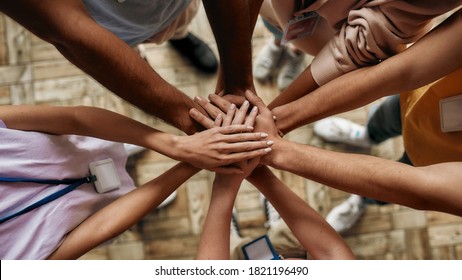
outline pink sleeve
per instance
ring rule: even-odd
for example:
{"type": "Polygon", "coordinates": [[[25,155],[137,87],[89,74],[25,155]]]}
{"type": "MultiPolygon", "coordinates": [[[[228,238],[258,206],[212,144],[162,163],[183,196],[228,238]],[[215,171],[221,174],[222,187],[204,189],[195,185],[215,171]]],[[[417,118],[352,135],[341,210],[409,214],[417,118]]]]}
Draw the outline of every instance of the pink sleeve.
{"type": "Polygon", "coordinates": [[[358,68],[375,64],[397,53],[401,46],[414,42],[428,32],[433,18],[450,10],[452,7],[446,3],[429,5],[426,0],[418,4],[405,1],[394,1],[384,4],[379,1],[371,1],[370,3],[349,12],[346,20],[337,33],[313,60],[311,67],[312,74],[315,80],[320,86],[341,75],[358,68]],[[379,3],[382,5],[372,5],[372,3],[379,3]]]}

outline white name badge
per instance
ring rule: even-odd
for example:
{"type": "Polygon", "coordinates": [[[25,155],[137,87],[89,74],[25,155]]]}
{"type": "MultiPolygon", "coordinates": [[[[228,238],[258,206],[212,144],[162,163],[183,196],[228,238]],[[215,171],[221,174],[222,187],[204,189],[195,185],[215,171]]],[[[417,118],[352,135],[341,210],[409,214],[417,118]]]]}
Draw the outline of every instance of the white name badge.
{"type": "Polygon", "coordinates": [[[282,40],[281,39],[281,44],[284,45],[293,40],[307,37],[311,36],[314,32],[316,28],[319,19],[319,15],[315,12],[309,12],[302,15],[292,19],[288,21],[285,27],[282,40]]]}
{"type": "Polygon", "coordinates": [[[280,258],[267,235],[264,235],[242,246],[241,248],[243,252],[245,259],[250,260],[279,260],[280,258]]]}
{"type": "Polygon", "coordinates": [[[454,96],[440,100],[439,104],[440,106],[440,112],[441,128],[442,132],[449,132],[462,131],[462,94],[460,95],[454,96]]]}
{"type": "Polygon", "coordinates": [[[118,175],[116,168],[112,159],[106,159],[90,163],[89,168],[92,175],[96,176],[96,181],[94,182],[97,193],[105,193],[119,188],[121,184],[121,181],[118,175]]]}

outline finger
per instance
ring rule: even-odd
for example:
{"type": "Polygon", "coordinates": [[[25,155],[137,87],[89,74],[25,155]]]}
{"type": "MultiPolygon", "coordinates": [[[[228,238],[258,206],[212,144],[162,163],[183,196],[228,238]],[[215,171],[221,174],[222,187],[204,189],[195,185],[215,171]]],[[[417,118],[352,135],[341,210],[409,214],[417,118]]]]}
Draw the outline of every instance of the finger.
{"type": "Polygon", "coordinates": [[[272,151],[273,150],[269,147],[267,148],[261,149],[236,153],[231,154],[227,155],[226,160],[227,161],[229,161],[229,163],[235,162],[239,162],[243,160],[247,160],[249,159],[262,157],[266,155],[272,151]]]}
{"type": "Polygon", "coordinates": [[[265,141],[267,140],[263,140],[261,141],[248,141],[244,142],[228,143],[222,146],[219,147],[221,147],[220,152],[223,153],[233,154],[237,153],[248,152],[263,149],[269,148],[273,145],[273,141],[271,140],[265,141]]]}
{"type": "Polygon", "coordinates": [[[193,119],[206,128],[212,128],[214,125],[214,121],[204,115],[195,108],[191,108],[193,109],[190,109],[189,114],[193,119]]]}
{"type": "Polygon", "coordinates": [[[252,105],[256,106],[257,107],[260,114],[267,114],[272,112],[267,108],[267,107],[261,98],[252,92],[250,91],[246,91],[246,97],[252,105]]]}
{"type": "Polygon", "coordinates": [[[216,119],[217,115],[221,113],[226,112],[226,110],[222,110],[206,100],[199,96],[194,97],[194,101],[198,104],[208,113],[211,118],[216,119]]]}
{"type": "Polygon", "coordinates": [[[237,111],[235,115],[233,121],[232,119],[232,124],[241,124],[245,121],[250,104],[249,103],[247,100],[245,100],[241,107],[237,111]]]}
{"type": "Polygon", "coordinates": [[[231,125],[236,110],[236,106],[233,104],[231,104],[223,121],[222,126],[227,126],[231,125]]]}
{"type": "Polygon", "coordinates": [[[216,118],[214,123],[214,127],[221,127],[223,120],[223,119],[221,112],[216,118]]]}
{"type": "Polygon", "coordinates": [[[211,103],[218,108],[223,112],[227,112],[229,108],[232,103],[230,102],[226,99],[225,98],[215,94],[210,94],[208,97],[211,103]]]}
{"type": "Polygon", "coordinates": [[[239,133],[235,134],[221,135],[220,138],[215,142],[221,142],[226,144],[229,143],[237,143],[257,141],[264,140],[267,138],[268,134],[259,132],[255,133],[251,132],[247,132],[245,133],[239,133]]]}
{"type": "Polygon", "coordinates": [[[253,127],[255,123],[256,118],[258,114],[258,107],[254,106],[249,114],[246,118],[244,125],[248,126],[252,126],[253,127]]]}
{"type": "Polygon", "coordinates": [[[223,126],[217,129],[218,132],[222,134],[234,134],[244,132],[249,132],[253,131],[254,128],[250,126],[242,125],[231,125],[227,126],[223,126]]]}

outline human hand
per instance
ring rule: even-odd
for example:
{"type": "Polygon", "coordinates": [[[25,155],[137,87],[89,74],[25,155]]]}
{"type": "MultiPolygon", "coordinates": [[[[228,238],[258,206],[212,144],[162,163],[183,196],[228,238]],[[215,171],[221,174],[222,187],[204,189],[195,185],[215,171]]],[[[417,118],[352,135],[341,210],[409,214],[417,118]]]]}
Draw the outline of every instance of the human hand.
{"type": "MultiPolygon", "coordinates": [[[[277,128],[275,124],[275,119],[272,113],[260,97],[253,93],[249,91],[246,92],[246,97],[252,105],[258,108],[259,113],[257,117],[255,123],[255,129],[259,131],[265,131],[268,135],[268,140],[272,142],[274,146],[273,148],[276,148],[278,143],[282,140],[282,136],[280,132],[277,128]]],[[[261,164],[267,164],[272,161],[272,159],[277,153],[272,153],[261,158],[261,164]]]]}
{"type": "MultiPolygon", "coordinates": [[[[228,111],[233,104],[236,105],[241,106],[239,111],[246,113],[249,107],[249,105],[244,96],[240,96],[229,94],[225,95],[221,92],[217,94],[210,94],[208,97],[209,101],[206,100],[198,96],[194,98],[194,101],[202,107],[207,113],[208,117],[204,115],[196,109],[192,109],[190,112],[190,116],[194,118],[198,123],[207,128],[210,128],[214,126],[214,121],[219,114],[227,114],[228,111]],[[228,96],[235,96],[230,98],[225,98],[228,96]]],[[[239,123],[236,119],[233,123],[239,123]]],[[[252,115],[252,112],[248,113],[252,115]]]]}
{"type": "Polygon", "coordinates": [[[221,173],[243,173],[239,166],[229,164],[254,158],[258,158],[265,155],[271,151],[272,142],[264,140],[268,135],[265,133],[251,133],[258,111],[256,107],[247,114],[250,104],[247,100],[239,109],[233,104],[230,105],[225,116],[221,112],[217,112],[217,116],[213,121],[208,118],[195,109],[191,109],[190,113],[191,117],[206,127],[208,130],[183,138],[179,138],[179,144],[181,153],[185,158],[184,160],[198,167],[221,173]]]}
{"type": "MultiPolygon", "coordinates": [[[[249,102],[246,100],[243,104],[239,110],[237,110],[235,105],[231,104],[225,117],[223,118],[219,114],[214,123],[214,127],[228,127],[234,123],[240,124],[238,123],[254,124],[258,111],[257,107],[254,107],[248,115],[246,115],[249,107],[249,102]]],[[[253,170],[258,164],[260,160],[260,157],[256,157],[251,159],[245,159],[241,161],[235,163],[232,165],[238,167],[242,171],[241,173],[227,174],[216,174],[215,181],[217,185],[221,186],[225,185],[229,187],[235,186],[233,187],[239,188],[240,184],[253,170]]],[[[267,141],[267,145],[272,145],[272,141],[267,141]]]]}
{"type": "Polygon", "coordinates": [[[232,125],[224,127],[216,127],[188,136],[176,136],[173,141],[177,155],[176,159],[187,162],[199,168],[221,173],[242,173],[239,167],[229,165],[233,163],[265,155],[271,151],[270,147],[271,143],[265,140],[268,134],[251,132],[253,128],[246,125],[232,125]]]}

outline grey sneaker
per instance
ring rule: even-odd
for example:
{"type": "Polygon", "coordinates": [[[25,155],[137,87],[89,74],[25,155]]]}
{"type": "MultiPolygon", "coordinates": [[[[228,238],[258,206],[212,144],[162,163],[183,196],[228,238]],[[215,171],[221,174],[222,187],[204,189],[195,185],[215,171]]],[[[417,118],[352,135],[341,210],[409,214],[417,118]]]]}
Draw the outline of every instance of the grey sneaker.
{"type": "Polygon", "coordinates": [[[327,214],[326,221],[339,233],[343,233],[350,229],[358,222],[360,218],[365,212],[366,204],[361,196],[355,195],[351,195],[347,200],[335,207],[327,214]]]}
{"type": "Polygon", "coordinates": [[[347,119],[336,117],[329,117],[316,122],[313,129],[315,134],[327,142],[340,143],[346,144],[362,148],[370,148],[373,144],[367,132],[366,127],[355,123],[347,119]]]}
{"type": "Polygon", "coordinates": [[[271,79],[275,72],[285,50],[285,47],[276,45],[272,39],[261,49],[261,51],[257,55],[253,64],[253,75],[258,81],[263,82],[271,79]]]}
{"type": "Polygon", "coordinates": [[[292,50],[288,49],[285,53],[283,59],[283,65],[280,69],[277,80],[277,85],[279,90],[282,91],[288,87],[298,76],[304,69],[304,62],[305,54],[303,53],[295,54],[292,50]]]}

